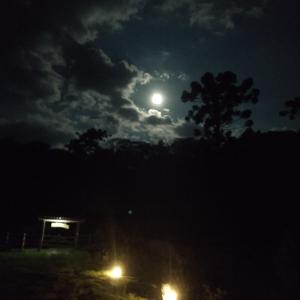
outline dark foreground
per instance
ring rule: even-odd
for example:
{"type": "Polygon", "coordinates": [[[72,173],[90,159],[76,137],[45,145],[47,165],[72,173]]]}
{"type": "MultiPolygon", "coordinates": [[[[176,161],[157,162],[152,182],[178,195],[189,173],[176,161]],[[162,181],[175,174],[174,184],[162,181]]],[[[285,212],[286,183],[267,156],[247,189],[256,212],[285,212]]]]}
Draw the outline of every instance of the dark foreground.
{"type": "Polygon", "coordinates": [[[93,254],[83,251],[58,250],[54,249],[50,250],[44,250],[40,252],[36,250],[14,251],[0,253],[0,289],[1,299],[10,300],[65,300],[82,300],[105,299],[114,300],[121,299],[136,300],[143,299],[125,290],[129,279],[124,278],[118,285],[114,284],[104,277],[101,271],[103,268],[101,257],[97,254],[93,254]]]}

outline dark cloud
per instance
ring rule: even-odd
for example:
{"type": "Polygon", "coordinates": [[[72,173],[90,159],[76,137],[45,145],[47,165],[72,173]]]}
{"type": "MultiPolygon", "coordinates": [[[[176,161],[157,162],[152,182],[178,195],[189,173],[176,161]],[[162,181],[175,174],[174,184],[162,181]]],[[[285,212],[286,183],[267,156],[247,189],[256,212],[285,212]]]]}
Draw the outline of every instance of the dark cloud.
{"type": "MultiPolygon", "coordinates": [[[[143,0],[116,1],[78,0],[43,1],[35,0],[11,0],[2,6],[0,14],[0,29],[3,47],[0,47],[0,119],[5,120],[1,124],[0,136],[11,135],[25,138],[40,137],[40,140],[57,143],[72,136],[76,132],[92,127],[102,128],[117,136],[150,139],[172,138],[189,133],[189,127],[182,122],[171,118],[169,112],[149,111],[132,101],[132,96],[138,85],[146,84],[153,78],[159,77],[161,81],[169,81],[172,77],[183,81],[187,80],[186,74],[179,70],[174,73],[166,72],[152,76],[125,60],[113,60],[101,47],[101,32],[115,32],[137,15],[145,5],[159,7],[159,12],[187,12],[190,24],[206,28],[215,32],[223,32],[234,28],[236,16],[259,16],[263,8],[262,1],[252,1],[248,4],[238,0],[230,2],[224,1],[203,1],[186,0],[172,1],[166,0],[159,4],[143,0]],[[18,128],[22,134],[17,134],[18,128]]],[[[165,56],[170,56],[170,52],[165,52],[165,56]]]]}
{"type": "Polygon", "coordinates": [[[126,106],[119,108],[118,113],[121,117],[125,117],[124,118],[133,122],[138,122],[140,119],[140,113],[137,107],[133,106],[126,106]]]}
{"type": "Polygon", "coordinates": [[[198,129],[199,131],[199,126],[198,126],[191,122],[189,122],[179,121],[175,129],[174,130],[176,134],[180,137],[193,137],[195,132],[195,129],[198,129]]]}
{"type": "Polygon", "coordinates": [[[31,40],[31,42],[39,40],[41,33],[48,32],[55,34],[66,33],[76,40],[81,42],[85,42],[96,38],[98,31],[96,26],[106,26],[113,29],[120,28],[124,22],[128,21],[133,16],[138,13],[139,9],[143,6],[144,1],[138,0],[116,0],[112,1],[108,0],[87,0],[83,1],[79,0],[55,0],[49,1],[29,0],[12,0],[7,2],[2,6],[1,21],[6,27],[6,37],[11,37],[8,30],[13,31],[17,34],[16,38],[23,40],[31,40]]]}
{"type": "Polygon", "coordinates": [[[52,126],[48,123],[40,121],[18,121],[14,122],[0,121],[0,136],[4,138],[8,138],[16,140],[24,143],[31,142],[36,142],[36,141],[48,143],[55,146],[61,146],[69,140],[74,137],[73,131],[69,131],[65,128],[59,128],[52,126]]]}
{"type": "Polygon", "coordinates": [[[103,94],[114,96],[121,96],[123,91],[126,90],[133,80],[139,77],[141,72],[134,66],[129,64],[125,61],[121,61],[116,63],[112,62],[108,55],[107,55],[100,49],[93,47],[84,46],[71,41],[65,48],[64,58],[68,65],[62,70],[69,73],[64,75],[67,76],[70,84],[73,84],[78,90],[93,90],[103,94]]]}
{"type": "Polygon", "coordinates": [[[120,29],[123,23],[127,21],[139,11],[144,1],[137,0],[125,1],[71,1],[67,0],[57,1],[31,1],[11,0],[1,11],[1,33],[6,45],[0,49],[0,60],[3,67],[0,71],[0,81],[1,113],[0,117],[5,118],[6,122],[2,124],[0,136],[12,135],[17,138],[28,136],[31,140],[30,129],[34,132],[33,137],[39,137],[53,143],[56,135],[58,143],[64,137],[70,137],[72,132],[83,130],[90,127],[102,127],[112,133],[116,133],[122,124],[122,119],[137,123],[142,117],[142,111],[129,99],[137,84],[145,84],[151,79],[150,75],[140,70],[135,66],[123,60],[115,62],[101,49],[91,42],[97,37],[100,28],[107,28],[111,30],[120,29]],[[57,130],[49,130],[55,121],[57,130]],[[16,133],[23,126],[22,136],[16,133]]]}
{"type": "Polygon", "coordinates": [[[165,0],[159,4],[159,8],[163,11],[167,13],[173,12],[187,15],[190,25],[206,29],[215,33],[221,34],[236,27],[236,19],[240,17],[254,17],[256,18],[262,16],[266,0],[252,0],[248,1],[236,0],[232,1],[220,0],[179,0],[175,1],[169,0],[165,0]]]}
{"type": "Polygon", "coordinates": [[[155,126],[160,125],[171,125],[173,123],[171,118],[168,116],[162,116],[160,117],[155,115],[151,115],[148,117],[146,117],[145,122],[146,124],[155,126]]]}

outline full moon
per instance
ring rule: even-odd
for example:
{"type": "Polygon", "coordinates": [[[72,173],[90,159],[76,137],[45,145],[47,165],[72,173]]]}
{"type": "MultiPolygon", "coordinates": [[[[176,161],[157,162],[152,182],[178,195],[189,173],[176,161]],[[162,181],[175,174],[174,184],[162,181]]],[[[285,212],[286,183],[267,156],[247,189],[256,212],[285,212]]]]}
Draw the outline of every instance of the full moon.
{"type": "Polygon", "coordinates": [[[151,98],[152,103],[155,105],[161,105],[163,101],[163,98],[161,94],[159,93],[154,93],[151,98]]]}

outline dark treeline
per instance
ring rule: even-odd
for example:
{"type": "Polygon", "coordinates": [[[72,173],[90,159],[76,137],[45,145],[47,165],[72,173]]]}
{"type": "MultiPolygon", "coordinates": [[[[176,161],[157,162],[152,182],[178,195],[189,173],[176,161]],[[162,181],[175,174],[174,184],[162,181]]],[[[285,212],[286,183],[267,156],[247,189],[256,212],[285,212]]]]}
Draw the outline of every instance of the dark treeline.
{"type": "Polygon", "coordinates": [[[202,279],[211,286],[224,288],[230,295],[229,299],[296,299],[299,292],[299,235],[300,231],[299,212],[299,173],[300,133],[292,131],[258,133],[248,130],[239,138],[232,138],[218,149],[202,139],[188,139],[176,140],[170,146],[163,143],[153,144],[123,140],[107,140],[101,146],[92,139],[105,140],[105,132],[90,130],[88,135],[82,135],[69,143],[66,149],[54,149],[43,143],[20,144],[9,140],[0,140],[1,177],[1,230],[24,230],[29,227],[39,230],[37,217],[41,215],[57,215],[82,217],[87,220],[84,230],[95,231],[102,227],[113,226],[121,231],[128,237],[167,241],[183,251],[190,279],[190,286],[197,286],[202,279]]]}

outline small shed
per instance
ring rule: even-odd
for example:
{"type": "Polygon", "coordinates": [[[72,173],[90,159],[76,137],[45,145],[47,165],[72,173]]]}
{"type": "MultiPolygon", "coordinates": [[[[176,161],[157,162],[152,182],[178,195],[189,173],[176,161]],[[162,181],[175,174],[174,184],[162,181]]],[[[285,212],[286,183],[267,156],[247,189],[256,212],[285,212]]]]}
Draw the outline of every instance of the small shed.
{"type": "Polygon", "coordinates": [[[65,238],[68,237],[69,241],[71,240],[74,247],[78,247],[78,243],[80,228],[80,224],[85,221],[82,219],[78,219],[63,217],[50,217],[46,216],[48,217],[40,217],[39,220],[42,221],[42,228],[39,246],[39,250],[43,248],[45,239],[48,237],[56,238],[60,237],[61,239],[61,235],[52,235],[48,233],[52,230],[53,231],[59,229],[63,231],[69,231],[75,224],[75,228],[71,231],[71,234],[65,235],[65,238]]]}

